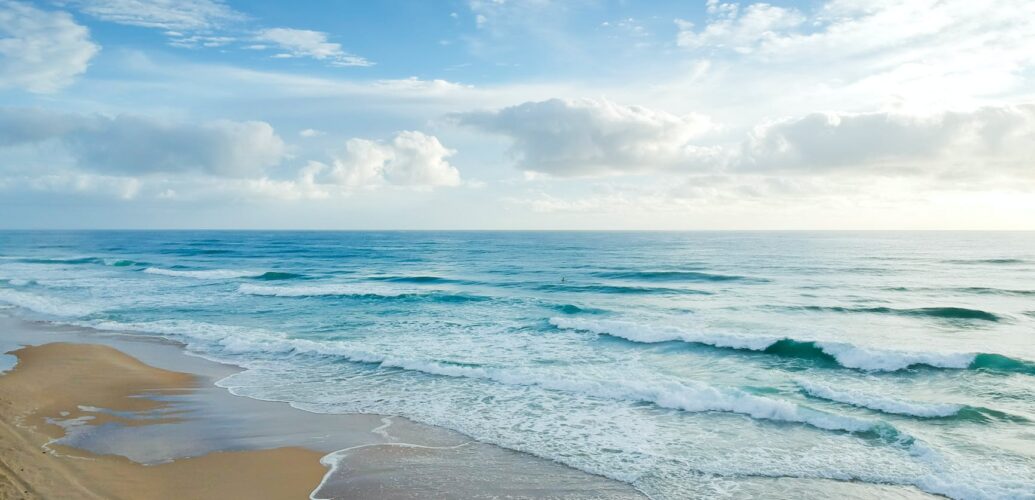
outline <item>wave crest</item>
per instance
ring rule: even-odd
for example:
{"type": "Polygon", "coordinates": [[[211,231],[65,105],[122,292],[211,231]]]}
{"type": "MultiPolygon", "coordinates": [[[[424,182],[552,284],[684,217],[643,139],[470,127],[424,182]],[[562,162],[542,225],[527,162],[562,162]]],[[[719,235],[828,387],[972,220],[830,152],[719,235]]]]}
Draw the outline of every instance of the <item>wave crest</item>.
{"type": "Polygon", "coordinates": [[[996,354],[980,353],[946,353],[903,351],[863,347],[847,343],[792,339],[783,337],[744,335],[720,333],[693,332],[670,326],[643,325],[627,321],[556,317],[550,319],[550,323],[561,329],[582,330],[641,343],[652,343],[676,341],[706,345],[714,347],[761,352],[772,355],[821,361],[833,362],[843,367],[871,371],[896,371],[918,366],[948,369],[974,369],[1035,374],[1035,363],[996,354]]]}
{"type": "Polygon", "coordinates": [[[943,403],[923,403],[907,401],[854,390],[834,388],[820,383],[805,381],[798,381],[797,385],[808,395],[818,398],[892,414],[903,415],[926,418],[948,417],[957,415],[965,407],[962,405],[943,403]]]}

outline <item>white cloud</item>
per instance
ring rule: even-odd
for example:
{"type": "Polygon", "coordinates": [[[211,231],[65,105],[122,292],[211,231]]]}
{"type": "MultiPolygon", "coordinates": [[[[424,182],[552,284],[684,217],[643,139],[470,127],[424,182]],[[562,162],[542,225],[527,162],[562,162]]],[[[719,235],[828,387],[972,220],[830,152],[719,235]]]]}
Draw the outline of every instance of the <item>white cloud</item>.
{"type": "Polygon", "coordinates": [[[40,110],[0,108],[0,145],[38,144],[48,140],[62,146],[81,168],[107,173],[137,174],[166,173],[182,174],[195,172],[228,177],[246,177],[260,175],[268,167],[278,164],[285,155],[285,144],[268,123],[255,121],[239,122],[222,120],[199,124],[170,122],[129,115],[121,115],[114,117],[55,113],[40,110]]]}
{"type": "Polygon", "coordinates": [[[257,39],[262,42],[272,43],[286,52],[275,55],[282,57],[305,57],[328,61],[333,65],[340,66],[356,66],[365,67],[374,65],[374,63],[362,57],[345,52],[340,44],[328,41],[328,37],[326,33],[316,31],[286,28],[273,28],[263,30],[257,35],[257,39]]]}
{"type": "Polygon", "coordinates": [[[799,12],[793,9],[787,9],[763,3],[751,4],[741,10],[738,4],[720,3],[714,0],[709,0],[708,11],[712,17],[705,27],[699,31],[694,30],[693,24],[682,20],[676,20],[680,30],[677,37],[677,44],[688,49],[697,49],[706,47],[726,49],[742,53],[752,52],[758,45],[781,36],[789,30],[798,27],[805,21],[805,17],[799,12]]]}
{"type": "Polygon", "coordinates": [[[105,21],[128,25],[169,30],[180,30],[184,31],[207,30],[218,28],[228,23],[243,20],[247,17],[217,0],[77,0],[72,3],[85,13],[105,21]]]}
{"type": "Polygon", "coordinates": [[[617,172],[631,172],[694,167],[713,154],[711,150],[690,144],[691,139],[709,131],[713,126],[707,118],[699,115],[679,116],[638,106],[624,106],[604,99],[596,100],[587,99],[577,100],[552,99],[539,102],[529,102],[495,111],[481,111],[453,114],[452,118],[459,124],[506,136],[513,140],[512,151],[520,168],[560,176],[595,175],[617,172]]]}
{"type": "Polygon", "coordinates": [[[701,28],[682,22],[677,41],[696,56],[712,57],[716,74],[713,92],[719,100],[735,96],[753,107],[764,101],[768,110],[787,100],[793,100],[796,113],[812,111],[818,107],[862,111],[897,106],[915,111],[932,110],[948,105],[969,107],[1002,101],[1005,96],[1021,94],[1031,99],[1030,73],[1035,63],[1035,3],[1028,0],[1000,0],[992,4],[965,0],[830,0],[805,13],[760,3],[745,5],[712,3],[714,14],[701,28]]]}
{"type": "Polygon", "coordinates": [[[315,129],[310,128],[299,131],[299,136],[305,138],[310,138],[317,137],[325,135],[325,132],[315,129]]]}
{"type": "Polygon", "coordinates": [[[334,159],[329,166],[314,162],[309,165],[311,170],[326,170],[324,179],[328,182],[350,187],[370,187],[384,185],[392,185],[417,187],[454,186],[460,184],[460,172],[445,159],[456,153],[441,144],[437,138],[418,131],[400,131],[389,143],[357,138],[347,140],[344,154],[334,159]]]}
{"type": "Polygon", "coordinates": [[[0,0],[0,87],[16,87],[39,93],[54,92],[72,83],[75,77],[85,72],[89,62],[101,48],[92,42],[87,28],[76,23],[68,13],[59,11],[45,11],[23,3],[0,0]]]}

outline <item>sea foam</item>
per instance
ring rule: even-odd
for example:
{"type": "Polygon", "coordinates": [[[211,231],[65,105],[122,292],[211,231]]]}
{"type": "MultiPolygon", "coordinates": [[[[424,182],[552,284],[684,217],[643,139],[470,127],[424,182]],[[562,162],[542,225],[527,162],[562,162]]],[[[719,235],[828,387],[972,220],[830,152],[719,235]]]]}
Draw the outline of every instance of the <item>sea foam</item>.
{"type": "Polygon", "coordinates": [[[842,342],[791,339],[786,337],[703,332],[690,331],[672,326],[659,326],[635,323],[628,321],[556,317],[549,320],[557,328],[586,331],[620,338],[639,343],[651,343],[679,341],[723,348],[763,352],[781,356],[811,359],[830,359],[843,367],[869,371],[896,371],[918,366],[949,369],[978,368],[1026,373],[1035,373],[1035,364],[996,354],[976,353],[944,353],[894,350],[865,347],[842,342]]]}
{"type": "Polygon", "coordinates": [[[0,301],[8,303],[21,308],[48,315],[63,317],[79,317],[89,315],[97,311],[96,307],[80,302],[72,302],[52,297],[47,297],[9,289],[0,288],[0,301]]]}
{"type": "Polygon", "coordinates": [[[508,385],[537,387],[549,390],[575,393],[590,397],[625,401],[650,403],[660,407],[692,412],[723,412],[740,414],[763,420],[804,424],[826,430],[856,433],[875,433],[901,440],[907,438],[886,423],[830,413],[801,406],[791,402],[750,394],[738,389],[722,389],[699,381],[654,380],[644,381],[613,379],[604,380],[572,378],[530,369],[493,367],[399,357],[355,348],[345,341],[315,341],[290,337],[273,332],[189,321],[164,321],[144,323],[121,323],[109,321],[92,321],[78,325],[105,330],[142,332],[162,335],[186,343],[190,348],[203,352],[212,352],[207,347],[217,346],[226,354],[251,354],[272,355],[303,354],[334,357],[346,361],[377,365],[384,368],[395,368],[439,376],[485,380],[508,385]]]}

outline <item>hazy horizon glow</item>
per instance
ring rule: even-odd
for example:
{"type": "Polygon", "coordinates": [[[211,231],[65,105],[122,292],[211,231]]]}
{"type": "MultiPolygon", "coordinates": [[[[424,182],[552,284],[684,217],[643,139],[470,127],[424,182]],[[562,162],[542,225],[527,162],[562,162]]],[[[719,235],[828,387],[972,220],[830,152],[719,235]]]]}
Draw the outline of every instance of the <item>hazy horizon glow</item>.
{"type": "Polygon", "coordinates": [[[728,2],[655,2],[516,0],[401,1],[370,4],[250,2],[209,0],[0,0],[0,228],[570,229],[1035,229],[1035,1],[1005,0],[988,5],[963,0],[728,2]]]}

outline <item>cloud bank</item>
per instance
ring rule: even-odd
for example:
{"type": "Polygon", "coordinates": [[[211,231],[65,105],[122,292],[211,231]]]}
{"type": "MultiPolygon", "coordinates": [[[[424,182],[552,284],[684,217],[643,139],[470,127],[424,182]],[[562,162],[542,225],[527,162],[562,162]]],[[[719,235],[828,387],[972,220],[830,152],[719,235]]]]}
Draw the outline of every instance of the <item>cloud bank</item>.
{"type": "Polygon", "coordinates": [[[590,176],[619,173],[634,174],[650,171],[674,174],[713,172],[732,174],[762,170],[792,174],[825,175],[831,173],[867,174],[879,170],[884,174],[895,168],[897,175],[937,174],[950,173],[959,176],[1035,176],[1035,105],[1006,105],[920,115],[896,112],[848,113],[818,113],[762,123],[740,137],[730,134],[704,134],[718,129],[706,118],[695,115],[681,117],[657,110],[616,104],[605,100],[554,100],[531,102],[494,111],[480,111],[451,115],[458,124],[509,137],[518,168],[558,176],[590,176]]]}
{"type": "Polygon", "coordinates": [[[4,108],[0,110],[0,145],[11,146],[48,143],[64,148],[74,159],[79,168],[101,173],[143,175],[158,173],[200,173],[224,177],[247,177],[261,174],[268,167],[278,164],[285,157],[285,144],[268,123],[256,121],[239,122],[222,120],[198,124],[165,121],[133,115],[106,116],[59,113],[36,109],[4,108]]]}
{"type": "Polygon", "coordinates": [[[1035,104],[984,107],[966,112],[947,112],[923,116],[885,112],[850,114],[818,113],[761,126],[754,131],[743,147],[739,166],[743,168],[782,169],[817,171],[840,169],[860,169],[886,166],[919,173],[944,171],[957,168],[969,176],[1014,174],[1025,176],[1035,176],[1035,104]]]}

